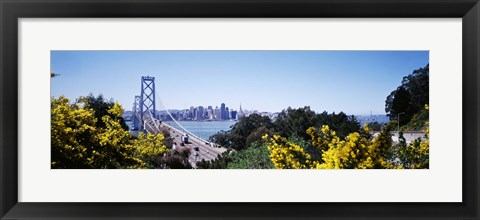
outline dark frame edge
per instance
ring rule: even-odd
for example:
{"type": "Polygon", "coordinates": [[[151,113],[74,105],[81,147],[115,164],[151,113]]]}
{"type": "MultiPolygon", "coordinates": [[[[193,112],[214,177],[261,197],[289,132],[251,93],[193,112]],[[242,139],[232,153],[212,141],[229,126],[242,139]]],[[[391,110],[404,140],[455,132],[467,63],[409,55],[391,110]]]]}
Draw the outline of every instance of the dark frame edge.
{"type": "MultiPolygon", "coordinates": [[[[0,91],[0,159],[1,157],[0,164],[0,218],[5,215],[7,211],[12,207],[5,205],[4,191],[5,191],[4,184],[5,180],[4,176],[5,168],[3,154],[4,156],[4,140],[3,133],[4,127],[3,116],[3,112],[2,110],[4,105],[3,100],[3,86],[2,82],[4,82],[3,77],[4,70],[3,67],[3,60],[4,53],[3,46],[4,30],[0,28],[0,71],[3,71],[0,75],[0,86],[1,84],[0,91]]],[[[4,11],[3,8],[4,3],[0,0],[0,25],[4,25],[3,18],[4,11]]]]}
{"type": "Polygon", "coordinates": [[[0,65],[2,73],[0,75],[0,145],[0,174],[1,178],[0,199],[0,217],[5,216],[7,212],[15,207],[18,203],[18,155],[17,151],[18,111],[17,100],[18,94],[17,87],[18,83],[17,76],[17,57],[18,27],[16,21],[17,19],[15,15],[9,13],[7,3],[2,0],[0,0],[0,17],[1,21],[0,48],[1,58],[0,65]],[[16,30],[11,32],[5,30],[16,30]]]}
{"type": "MultiPolygon", "coordinates": [[[[0,159],[1,182],[0,191],[0,219],[64,218],[69,216],[55,215],[49,215],[44,211],[40,209],[49,206],[44,203],[18,203],[18,173],[11,170],[18,170],[17,134],[18,126],[17,122],[18,114],[9,114],[18,111],[18,92],[16,87],[18,83],[17,74],[18,70],[17,63],[18,27],[16,21],[19,16],[18,11],[8,11],[4,1],[0,0],[0,25],[2,23],[0,45],[0,65],[2,73],[0,75],[0,159]],[[16,30],[10,32],[4,30],[16,30]]],[[[480,43],[480,6],[477,2],[463,17],[463,59],[462,63],[463,67],[463,119],[468,118],[468,121],[464,120],[463,146],[478,146],[478,127],[480,123],[479,110],[479,75],[480,69],[479,65],[480,43]],[[470,108],[465,107],[467,103],[471,101],[470,108]],[[475,72],[476,74],[467,75],[466,72],[475,72]]],[[[463,151],[464,162],[463,166],[464,186],[463,196],[466,206],[457,208],[463,211],[463,215],[455,217],[445,217],[449,219],[479,219],[478,209],[480,185],[479,166],[480,152],[477,148],[468,155],[463,151]],[[465,194],[467,188],[476,194],[465,194]]],[[[63,207],[75,213],[76,207],[81,207],[82,203],[59,204],[53,203],[49,205],[59,208],[63,207]]],[[[121,207],[128,204],[110,203],[104,207],[121,207]]],[[[163,218],[167,219],[181,219],[170,215],[163,218]]],[[[100,214],[95,218],[103,218],[107,217],[100,214]]],[[[131,216],[133,208],[127,212],[131,216]]],[[[209,217],[204,215],[204,219],[212,219],[209,217]]],[[[151,208],[154,205],[145,205],[151,208]]],[[[329,219],[336,219],[331,217],[325,217],[329,219]]],[[[189,218],[187,215],[182,218],[189,218]]]]}
{"type": "Polygon", "coordinates": [[[476,219],[480,219],[478,207],[480,206],[480,166],[479,133],[480,119],[479,115],[480,95],[480,41],[480,3],[478,3],[462,18],[462,63],[463,73],[462,77],[463,91],[462,90],[463,104],[463,153],[463,182],[463,201],[467,204],[470,215],[476,219]],[[467,155],[465,146],[477,146],[470,149],[467,155]],[[473,195],[465,193],[469,190],[474,193],[473,195]],[[465,74],[467,73],[477,73],[475,74],[465,74]]]}
{"type": "Polygon", "coordinates": [[[381,18],[395,18],[408,17],[412,18],[453,17],[461,17],[476,4],[479,0],[142,0],[137,2],[132,0],[2,0],[13,11],[18,13],[20,17],[63,17],[76,18],[80,17],[103,18],[138,17],[204,17],[229,18],[234,17],[257,18],[293,18],[297,17],[310,18],[314,17],[333,18],[368,18],[372,17],[381,18]]]}

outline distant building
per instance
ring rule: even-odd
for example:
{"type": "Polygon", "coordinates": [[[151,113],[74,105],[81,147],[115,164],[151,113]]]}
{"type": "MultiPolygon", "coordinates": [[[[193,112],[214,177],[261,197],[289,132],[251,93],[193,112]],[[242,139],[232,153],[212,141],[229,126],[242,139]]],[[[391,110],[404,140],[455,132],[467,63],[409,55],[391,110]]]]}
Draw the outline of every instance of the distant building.
{"type": "Polygon", "coordinates": [[[183,120],[184,118],[183,113],[179,112],[177,114],[177,120],[183,120]]]}
{"type": "Polygon", "coordinates": [[[217,106],[214,111],[216,121],[217,120],[221,120],[221,112],[219,108],[217,107],[219,106],[217,106]]]}
{"type": "Polygon", "coordinates": [[[238,119],[237,118],[237,111],[231,111],[230,114],[230,118],[234,120],[238,119]]]}
{"type": "Polygon", "coordinates": [[[214,120],[214,116],[213,109],[209,109],[211,108],[207,109],[207,119],[210,120],[214,120]]]}
{"type": "Polygon", "coordinates": [[[199,106],[197,110],[196,119],[198,121],[200,121],[204,119],[204,110],[203,106],[199,106]]]}
{"type": "Polygon", "coordinates": [[[183,116],[184,120],[189,120],[190,119],[189,114],[189,110],[187,109],[186,108],[183,112],[183,116]]]}
{"type": "Polygon", "coordinates": [[[191,105],[189,113],[189,117],[192,121],[193,120],[195,116],[194,111],[194,107],[192,106],[191,105]]]}
{"type": "Polygon", "coordinates": [[[166,121],[171,121],[172,119],[173,118],[169,116],[171,115],[165,114],[163,114],[160,116],[161,120],[166,121]]]}
{"type": "Polygon", "coordinates": [[[225,117],[225,121],[226,120],[230,119],[230,112],[228,107],[226,107],[225,117]]]}
{"type": "Polygon", "coordinates": [[[241,103],[240,103],[238,115],[238,117],[240,117],[244,116],[244,113],[241,106],[241,103]]]}
{"type": "Polygon", "coordinates": [[[226,118],[226,111],[225,104],[223,103],[221,103],[220,112],[221,110],[221,115],[220,119],[223,120],[227,119],[226,118]]]}

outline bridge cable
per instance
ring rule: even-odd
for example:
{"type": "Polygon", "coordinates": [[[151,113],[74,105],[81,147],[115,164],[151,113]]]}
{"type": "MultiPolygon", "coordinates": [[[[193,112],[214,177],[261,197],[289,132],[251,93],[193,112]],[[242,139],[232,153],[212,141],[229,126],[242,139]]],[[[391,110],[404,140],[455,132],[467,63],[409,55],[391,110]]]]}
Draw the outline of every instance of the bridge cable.
{"type": "Polygon", "coordinates": [[[160,98],[158,98],[159,103],[161,107],[163,107],[172,120],[181,128],[183,129],[185,133],[190,134],[191,136],[196,138],[204,142],[210,142],[203,139],[192,133],[185,128],[176,121],[169,111],[163,104],[160,98]]]}

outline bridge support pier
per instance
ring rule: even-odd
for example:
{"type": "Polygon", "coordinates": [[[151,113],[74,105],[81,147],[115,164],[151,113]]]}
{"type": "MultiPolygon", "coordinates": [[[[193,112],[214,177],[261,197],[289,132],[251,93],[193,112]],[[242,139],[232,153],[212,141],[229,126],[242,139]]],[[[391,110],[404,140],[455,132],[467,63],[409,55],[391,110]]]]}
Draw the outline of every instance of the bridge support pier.
{"type": "Polygon", "coordinates": [[[153,77],[146,76],[142,76],[141,85],[141,103],[140,105],[141,119],[143,123],[143,118],[146,112],[150,111],[150,112],[154,118],[156,114],[155,103],[155,78],[153,77]]]}
{"type": "Polygon", "coordinates": [[[142,126],[139,117],[138,118],[140,111],[140,103],[141,101],[140,96],[135,96],[134,102],[133,105],[133,121],[132,119],[133,125],[133,130],[138,130],[142,128],[142,126]]]}

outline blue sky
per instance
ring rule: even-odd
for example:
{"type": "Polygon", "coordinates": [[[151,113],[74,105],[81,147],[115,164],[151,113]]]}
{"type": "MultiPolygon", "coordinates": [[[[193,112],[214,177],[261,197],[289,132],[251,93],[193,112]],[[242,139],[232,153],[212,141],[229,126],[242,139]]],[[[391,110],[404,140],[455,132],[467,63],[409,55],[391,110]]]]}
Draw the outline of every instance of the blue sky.
{"type": "Polygon", "coordinates": [[[278,112],[289,107],[295,108],[309,106],[317,112],[343,112],[352,114],[384,114],[385,98],[401,84],[402,78],[416,69],[426,66],[429,62],[429,51],[51,51],[51,71],[61,75],[51,80],[51,96],[56,97],[63,95],[73,100],[78,97],[91,93],[95,95],[102,94],[106,97],[119,101],[126,110],[131,110],[135,95],[139,95],[141,88],[141,76],[155,76],[157,109],[183,109],[192,106],[220,106],[222,102],[232,109],[238,109],[241,102],[243,109],[253,109],[261,111],[278,112]]]}

